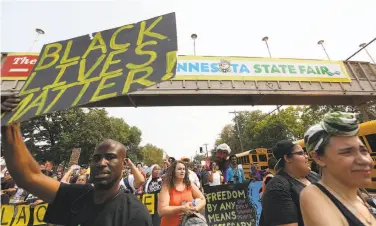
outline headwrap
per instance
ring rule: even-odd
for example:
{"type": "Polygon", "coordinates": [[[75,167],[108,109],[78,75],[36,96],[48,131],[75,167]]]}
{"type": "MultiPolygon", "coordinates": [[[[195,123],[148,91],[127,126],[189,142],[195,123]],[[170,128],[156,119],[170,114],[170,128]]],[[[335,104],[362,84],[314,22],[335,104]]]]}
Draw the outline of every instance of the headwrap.
{"type": "Polygon", "coordinates": [[[315,152],[318,150],[320,150],[328,144],[330,137],[335,136],[356,136],[359,130],[359,126],[357,121],[356,114],[352,113],[338,112],[334,112],[325,115],[323,120],[319,123],[309,128],[306,132],[304,136],[304,141],[306,148],[308,152],[315,152]]]}
{"type": "MultiPolygon", "coordinates": [[[[153,169],[158,165],[156,164],[155,164],[151,166],[151,171],[149,172],[151,172],[149,177],[148,180],[145,185],[145,189],[144,192],[147,193],[148,191],[148,187],[153,178],[153,173],[152,175],[153,169]]],[[[158,180],[162,180],[160,177],[158,180]]]]}

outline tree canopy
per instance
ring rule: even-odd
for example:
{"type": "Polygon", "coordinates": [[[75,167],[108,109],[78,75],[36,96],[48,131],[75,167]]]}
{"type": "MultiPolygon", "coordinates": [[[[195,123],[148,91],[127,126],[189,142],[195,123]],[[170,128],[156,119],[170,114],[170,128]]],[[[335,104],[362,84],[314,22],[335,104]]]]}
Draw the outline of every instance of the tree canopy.
{"type": "Polygon", "coordinates": [[[128,125],[123,119],[109,116],[105,110],[96,108],[90,109],[73,108],[68,110],[56,112],[36,117],[22,123],[22,131],[26,145],[37,160],[43,159],[57,163],[66,163],[69,159],[73,148],[81,148],[81,152],[79,160],[79,164],[87,164],[97,144],[106,139],[111,139],[119,141],[128,148],[127,155],[133,162],[144,161],[145,156],[149,156],[148,151],[161,150],[163,156],[163,150],[160,149],[150,144],[140,148],[141,136],[141,130],[136,127],[128,125]]]}
{"type": "MultiPolygon", "coordinates": [[[[364,118],[360,111],[357,108],[349,106],[316,106],[294,107],[291,106],[271,113],[265,113],[259,110],[239,112],[233,119],[233,123],[224,126],[218,138],[215,142],[215,146],[226,142],[232,150],[232,153],[238,153],[257,148],[272,148],[278,141],[286,139],[295,140],[302,139],[306,130],[312,125],[320,121],[326,113],[334,111],[340,111],[357,113],[359,114],[360,122],[363,122],[364,118]],[[242,143],[243,148],[242,150],[240,142],[242,143]]],[[[376,112],[376,107],[372,106],[368,110],[376,112]]],[[[368,119],[372,120],[376,119],[372,116],[368,119]]]]}

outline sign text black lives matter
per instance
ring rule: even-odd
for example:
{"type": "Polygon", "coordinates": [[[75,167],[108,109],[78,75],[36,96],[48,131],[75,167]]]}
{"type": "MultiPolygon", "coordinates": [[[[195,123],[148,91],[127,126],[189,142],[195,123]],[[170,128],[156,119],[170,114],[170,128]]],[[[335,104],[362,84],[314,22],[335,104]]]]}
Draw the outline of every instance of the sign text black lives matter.
{"type": "Polygon", "coordinates": [[[45,45],[42,50],[34,68],[20,92],[22,101],[14,111],[2,115],[1,121],[2,125],[17,121],[23,121],[35,116],[51,112],[111,98],[153,85],[159,82],[173,78],[176,72],[177,50],[176,17],[174,12],[137,23],[82,36],[75,38],[45,45]]]}
{"type": "Polygon", "coordinates": [[[248,194],[248,183],[243,183],[241,184],[233,184],[214,186],[210,186],[204,187],[205,196],[206,196],[205,216],[207,220],[208,225],[213,226],[256,226],[256,210],[249,205],[248,194]]]}

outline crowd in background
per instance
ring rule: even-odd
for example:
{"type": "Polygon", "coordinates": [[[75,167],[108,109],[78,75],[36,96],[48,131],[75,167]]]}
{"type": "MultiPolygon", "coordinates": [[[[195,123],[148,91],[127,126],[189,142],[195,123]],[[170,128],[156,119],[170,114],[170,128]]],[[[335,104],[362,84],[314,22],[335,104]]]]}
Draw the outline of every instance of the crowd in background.
{"type": "MultiPolygon", "coordinates": [[[[54,173],[52,163],[43,161],[38,164],[29,153],[21,138],[19,125],[13,125],[7,128],[6,143],[7,163],[13,163],[8,167],[17,177],[15,182],[6,167],[2,164],[1,197],[2,204],[15,204],[26,203],[34,206],[45,201],[18,187],[17,182],[23,182],[22,186],[32,191],[49,202],[46,219],[50,222],[83,222],[87,225],[103,222],[131,222],[143,225],[179,226],[184,221],[185,217],[194,215],[197,220],[205,221],[201,214],[207,202],[201,189],[205,186],[217,186],[223,184],[235,184],[247,182],[242,168],[238,163],[236,155],[229,155],[227,168],[218,167],[219,162],[212,162],[208,167],[193,164],[188,157],[177,160],[170,158],[165,160],[163,168],[155,164],[150,167],[144,166],[140,163],[135,164],[126,157],[126,146],[114,140],[106,140],[100,143],[95,150],[89,167],[72,165],[65,173],[64,167],[59,165],[54,173]],[[151,193],[159,193],[157,216],[160,217],[157,224],[151,222],[151,218],[146,208],[130,193],[136,194],[151,193]],[[60,215],[65,212],[69,212],[78,199],[88,204],[89,209],[81,209],[87,216],[81,219],[79,215],[60,215]],[[37,184],[26,184],[29,176],[37,184]],[[90,218],[91,213],[100,214],[100,218],[90,218]],[[138,211],[128,215],[126,211],[138,211]],[[25,164],[14,164],[18,161],[25,164]],[[124,189],[130,192],[120,192],[124,189]],[[110,204],[112,208],[104,207],[110,204]],[[108,199],[109,192],[113,192],[108,199]]],[[[367,226],[376,225],[376,208],[375,199],[363,189],[372,182],[371,172],[375,166],[369,152],[358,136],[359,126],[355,114],[336,112],[327,115],[320,123],[309,128],[304,135],[305,150],[300,145],[289,140],[279,141],[272,149],[274,158],[269,159],[267,170],[259,171],[252,164],[249,177],[253,180],[264,182],[260,190],[262,207],[260,226],[283,225],[299,226],[334,225],[367,226]],[[310,155],[319,169],[319,173],[313,172],[309,160],[310,155]]],[[[217,146],[217,151],[221,151],[217,146]]]]}

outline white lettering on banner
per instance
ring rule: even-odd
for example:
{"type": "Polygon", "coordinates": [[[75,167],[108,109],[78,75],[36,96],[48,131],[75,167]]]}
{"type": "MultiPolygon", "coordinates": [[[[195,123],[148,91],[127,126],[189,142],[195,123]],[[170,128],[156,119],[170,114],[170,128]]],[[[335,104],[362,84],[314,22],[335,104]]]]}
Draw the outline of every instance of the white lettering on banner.
{"type": "Polygon", "coordinates": [[[30,58],[29,60],[26,56],[24,57],[15,57],[13,63],[14,64],[35,64],[37,60],[37,59],[30,60],[30,58]]]}

